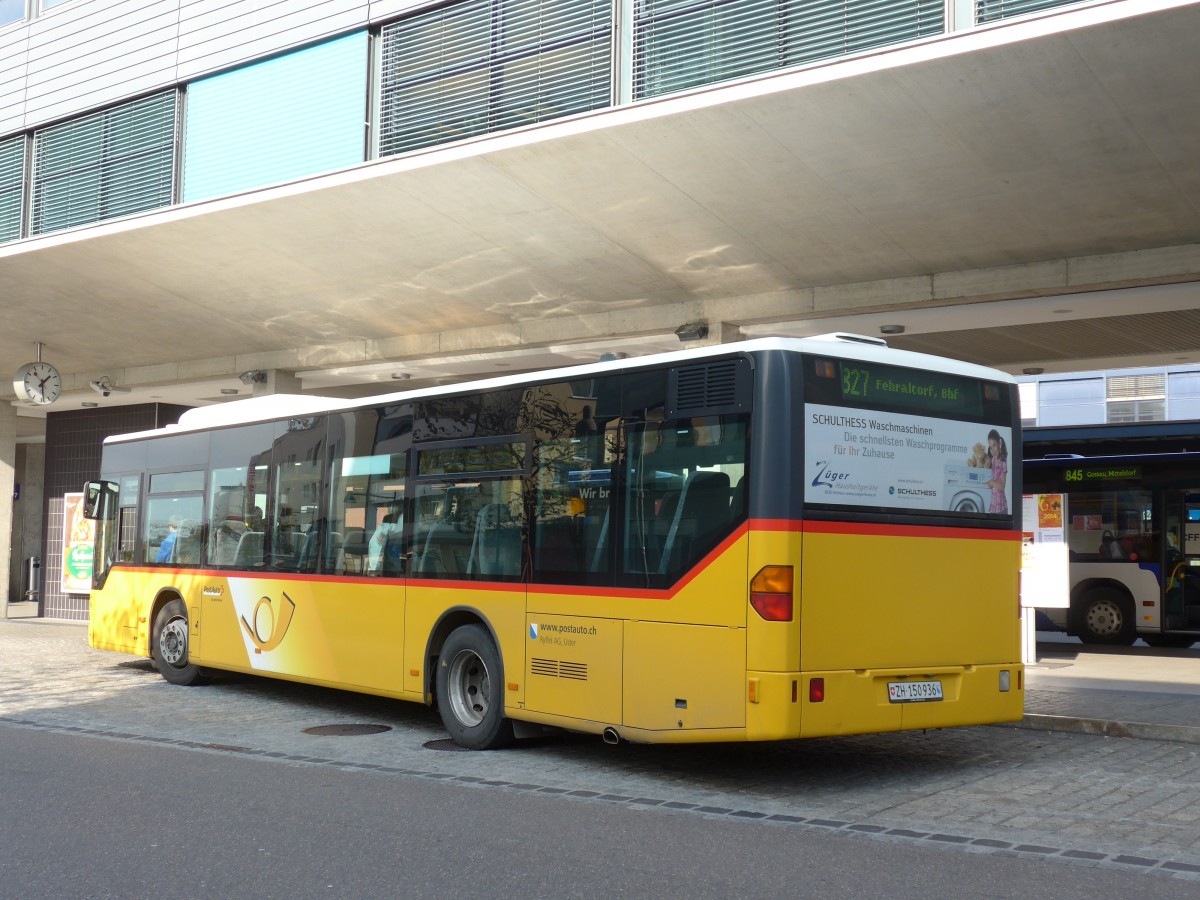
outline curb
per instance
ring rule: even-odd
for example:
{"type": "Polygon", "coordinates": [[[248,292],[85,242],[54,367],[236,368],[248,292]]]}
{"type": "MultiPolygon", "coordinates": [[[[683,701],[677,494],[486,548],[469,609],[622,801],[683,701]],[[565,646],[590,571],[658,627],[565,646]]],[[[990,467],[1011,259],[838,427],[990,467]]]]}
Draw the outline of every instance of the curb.
{"type": "Polygon", "coordinates": [[[1084,734],[1107,737],[1117,737],[1200,744],[1200,727],[1132,722],[1042,714],[1026,714],[1020,722],[1008,723],[1008,727],[1030,730],[1084,734]]]}

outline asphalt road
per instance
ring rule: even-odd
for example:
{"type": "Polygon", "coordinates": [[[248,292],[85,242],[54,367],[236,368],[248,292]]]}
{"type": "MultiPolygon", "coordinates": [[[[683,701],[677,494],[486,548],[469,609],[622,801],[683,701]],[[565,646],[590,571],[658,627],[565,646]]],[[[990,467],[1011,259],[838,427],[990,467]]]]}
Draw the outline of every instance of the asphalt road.
{"type": "Polygon", "coordinates": [[[895,842],[864,835],[827,835],[773,824],[503,791],[398,775],[268,759],[245,759],[217,751],[154,746],[126,739],[78,735],[0,724],[0,834],[0,896],[30,898],[131,898],[485,897],[510,896],[570,898],[659,897],[977,898],[1055,896],[1057,900],[1123,898],[1147,889],[1162,900],[1196,897],[1196,884],[1022,858],[895,842]]]}
{"type": "Polygon", "coordinates": [[[609,747],[592,736],[565,736],[489,753],[450,752],[437,713],[421,706],[247,676],[225,676],[202,688],[167,685],[147,660],[90,650],[81,625],[0,623],[0,896],[317,896],[489,896],[519,892],[531,896],[760,896],[1007,897],[1021,894],[1102,897],[1139,891],[1158,897],[1200,896],[1200,755],[1195,744],[989,727],[759,744],[609,747]],[[379,725],[369,736],[314,733],[314,726],[379,725]]]}

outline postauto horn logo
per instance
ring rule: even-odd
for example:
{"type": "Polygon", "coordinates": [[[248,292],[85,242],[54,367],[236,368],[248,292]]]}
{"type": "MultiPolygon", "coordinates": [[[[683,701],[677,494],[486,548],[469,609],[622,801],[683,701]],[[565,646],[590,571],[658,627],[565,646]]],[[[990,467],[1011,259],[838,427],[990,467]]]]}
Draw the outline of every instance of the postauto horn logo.
{"type": "Polygon", "coordinates": [[[252,615],[253,623],[248,622],[244,616],[239,619],[245,631],[260,652],[271,651],[278,647],[286,635],[295,611],[295,604],[286,593],[282,593],[279,603],[274,605],[270,597],[262,596],[256,604],[252,615]]]}

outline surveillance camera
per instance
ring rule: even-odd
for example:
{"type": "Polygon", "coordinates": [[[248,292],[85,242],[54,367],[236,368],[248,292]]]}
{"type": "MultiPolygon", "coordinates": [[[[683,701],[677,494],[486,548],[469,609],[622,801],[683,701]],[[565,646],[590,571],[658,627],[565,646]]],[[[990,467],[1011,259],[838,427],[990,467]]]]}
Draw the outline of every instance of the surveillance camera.
{"type": "Polygon", "coordinates": [[[103,376],[99,379],[95,380],[89,382],[90,388],[105,398],[109,397],[113,392],[129,393],[131,389],[127,387],[116,386],[108,376],[103,376]]]}

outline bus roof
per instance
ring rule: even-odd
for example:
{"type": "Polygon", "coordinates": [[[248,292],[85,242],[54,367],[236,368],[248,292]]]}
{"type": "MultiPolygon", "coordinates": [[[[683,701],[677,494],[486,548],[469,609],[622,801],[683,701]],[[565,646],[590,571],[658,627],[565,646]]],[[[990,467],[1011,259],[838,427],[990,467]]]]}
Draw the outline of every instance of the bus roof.
{"type": "Polygon", "coordinates": [[[842,358],[893,365],[1015,384],[1015,378],[1007,373],[972,363],[889,347],[879,338],[841,333],[832,333],[808,338],[768,337],[619,360],[612,360],[433,387],[396,392],[348,400],[314,395],[280,394],[249,398],[190,409],[181,415],[179,423],[152,430],[109,436],[104,443],[116,443],[172,434],[293,417],[314,415],[427,397],[446,396],[474,390],[487,390],[528,383],[582,378],[635,368],[683,362],[733,354],[778,350],[816,354],[827,354],[842,358]]]}

